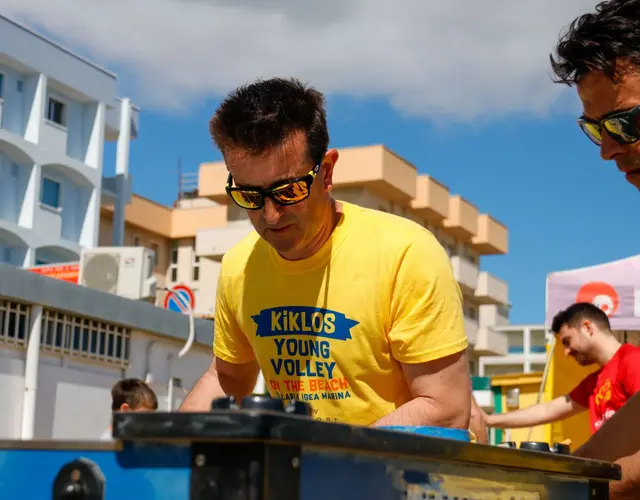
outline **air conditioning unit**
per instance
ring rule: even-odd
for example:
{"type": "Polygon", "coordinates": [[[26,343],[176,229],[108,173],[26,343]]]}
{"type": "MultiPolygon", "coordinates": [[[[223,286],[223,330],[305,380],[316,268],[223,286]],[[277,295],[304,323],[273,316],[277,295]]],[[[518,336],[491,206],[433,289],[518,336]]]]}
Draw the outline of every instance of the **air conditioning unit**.
{"type": "Polygon", "coordinates": [[[79,285],[131,299],[136,300],[155,298],[156,292],[156,279],[153,275],[155,256],[152,250],[141,247],[100,247],[88,249],[82,249],[80,261],[79,280],[79,285]]]}

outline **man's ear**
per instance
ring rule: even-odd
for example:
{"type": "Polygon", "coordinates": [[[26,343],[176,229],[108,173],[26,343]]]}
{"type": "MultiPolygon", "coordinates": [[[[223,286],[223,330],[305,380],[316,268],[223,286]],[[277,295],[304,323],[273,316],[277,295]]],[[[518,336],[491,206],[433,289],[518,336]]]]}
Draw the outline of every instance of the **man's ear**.
{"type": "Polygon", "coordinates": [[[338,152],[334,147],[326,153],[322,163],[323,181],[324,188],[326,192],[332,191],[333,181],[333,174],[334,168],[338,160],[339,156],[338,152]]]}

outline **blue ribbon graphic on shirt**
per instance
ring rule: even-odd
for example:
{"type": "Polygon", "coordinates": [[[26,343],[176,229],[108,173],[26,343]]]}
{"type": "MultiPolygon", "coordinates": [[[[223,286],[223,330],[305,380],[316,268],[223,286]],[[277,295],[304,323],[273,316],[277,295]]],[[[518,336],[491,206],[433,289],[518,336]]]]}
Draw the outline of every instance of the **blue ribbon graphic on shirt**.
{"type": "Polygon", "coordinates": [[[292,335],[306,335],[338,340],[347,340],[352,338],[350,330],[360,322],[348,318],[342,313],[327,309],[303,306],[285,306],[262,310],[259,314],[251,316],[257,325],[256,337],[268,337],[292,335]]]}

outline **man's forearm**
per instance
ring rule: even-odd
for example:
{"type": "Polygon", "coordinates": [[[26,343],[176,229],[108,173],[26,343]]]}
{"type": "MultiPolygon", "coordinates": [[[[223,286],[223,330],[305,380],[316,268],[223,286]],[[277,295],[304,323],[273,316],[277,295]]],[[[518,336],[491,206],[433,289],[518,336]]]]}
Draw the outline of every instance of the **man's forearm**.
{"type": "Polygon", "coordinates": [[[534,406],[531,407],[506,413],[489,415],[487,423],[491,427],[505,429],[520,428],[544,424],[551,420],[546,414],[542,406],[534,406]]]}
{"type": "Polygon", "coordinates": [[[470,408],[469,404],[456,405],[454,409],[449,404],[436,402],[426,398],[418,397],[406,403],[373,424],[374,427],[389,426],[438,426],[442,427],[468,429],[470,418],[470,408]],[[461,406],[460,410],[456,407],[461,406]]]}
{"type": "Polygon", "coordinates": [[[210,410],[213,399],[225,396],[225,392],[222,388],[217,376],[209,372],[205,372],[205,374],[201,377],[187,396],[178,410],[184,412],[205,412],[210,410]]]}
{"type": "Polygon", "coordinates": [[[633,455],[622,458],[614,462],[621,466],[622,472],[622,481],[612,481],[610,484],[610,500],[637,500],[640,496],[640,451],[633,455]]]}

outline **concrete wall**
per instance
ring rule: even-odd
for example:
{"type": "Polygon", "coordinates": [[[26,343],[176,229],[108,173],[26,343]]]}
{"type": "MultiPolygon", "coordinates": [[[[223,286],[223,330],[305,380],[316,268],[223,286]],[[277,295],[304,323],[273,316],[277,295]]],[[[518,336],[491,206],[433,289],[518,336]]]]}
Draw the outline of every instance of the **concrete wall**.
{"type": "MultiPolygon", "coordinates": [[[[148,372],[153,376],[151,385],[158,398],[160,408],[166,411],[169,376],[180,379],[183,388],[174,388],[173,410],[177,408],[186,394],[206,369],[211,361],[210,347],[196,346],[184,357],[178,360],[176,356],[183,344],[134,331],[131,346],[131,365],[125,370],[66,358],[42,352],[39,369],[34,438],[79,439],[95,439],[108,427],[111,415],[111,386],[123,377],[136,377],[144,379],[148,372]]],[[[20,435],[24,381],[25,351],[0,346],[0,397],[3,402],[3,408],[0,412],[0,439],[19,439],[20,435]]]]}

